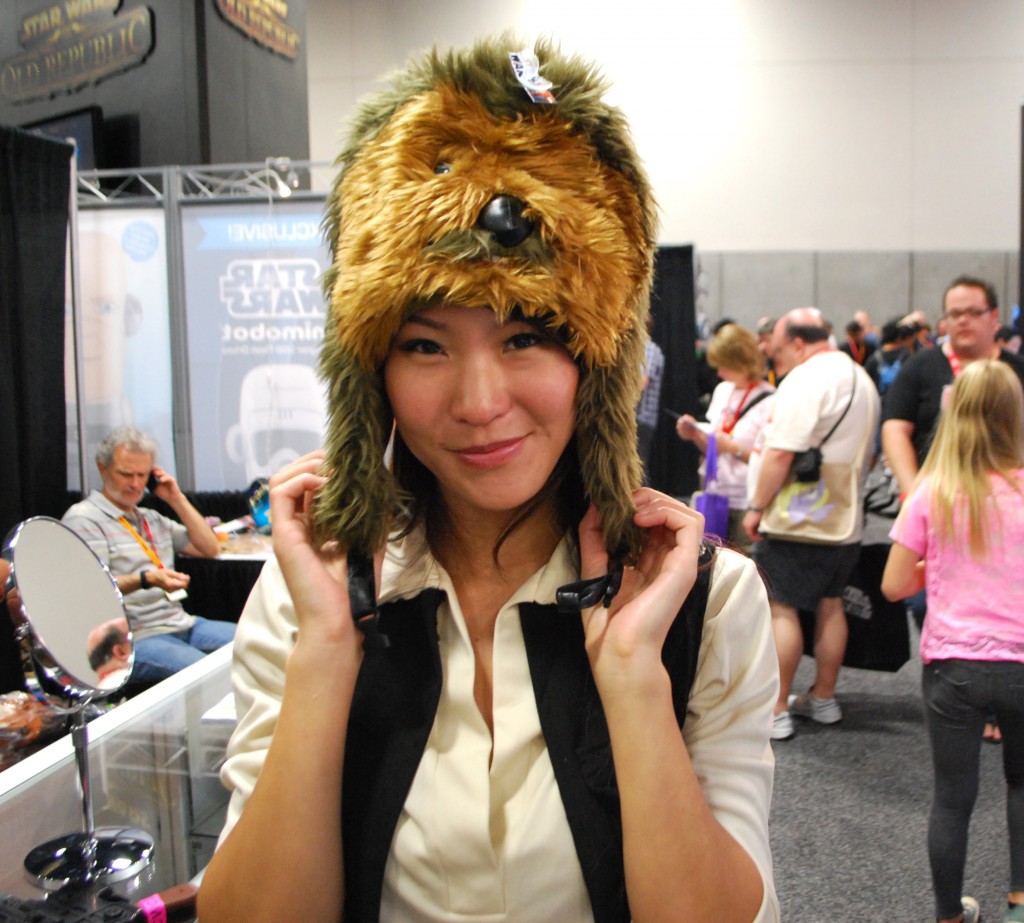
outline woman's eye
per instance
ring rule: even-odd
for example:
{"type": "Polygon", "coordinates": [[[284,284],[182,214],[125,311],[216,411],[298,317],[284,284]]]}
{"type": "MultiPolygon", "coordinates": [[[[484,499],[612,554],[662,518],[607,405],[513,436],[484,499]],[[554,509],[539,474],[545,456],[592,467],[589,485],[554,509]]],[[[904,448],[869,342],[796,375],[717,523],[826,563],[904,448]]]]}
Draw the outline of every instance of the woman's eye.
{"type": "Polygon", "coordinates": [[[506,347],[511,350],[519,350],[528,348],[544,342],[544,338],[536,332],[531,331],[518,333],[513,335],[506,340],[506,347]]]}
{"type": "Polygon", "coordinates": [[[442,350],[441,346],[434,341],[421,338],[415,338],[403,342],[398,345],[398,349],[402,352],[429,355],[440,354],[442,350]]]}

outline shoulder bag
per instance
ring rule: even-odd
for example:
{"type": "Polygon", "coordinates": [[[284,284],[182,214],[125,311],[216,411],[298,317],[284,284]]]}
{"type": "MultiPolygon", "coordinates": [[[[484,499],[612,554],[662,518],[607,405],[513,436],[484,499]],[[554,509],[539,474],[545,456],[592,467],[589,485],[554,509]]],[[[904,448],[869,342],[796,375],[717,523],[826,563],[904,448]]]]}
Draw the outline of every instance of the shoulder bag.
{"type": "Polygon", "coordinates": [[[759,531],[770,537],[789,541],[819,544],[842,544],[848,542],[855,532],[860,514],[856,503],[860,465],[852,463],[823,463],[821,448],[833,434],[848,414],[856,392],[857,374],[853,367],[853,385],[848,403],[842,414],[817,447],[795,454],[787,480],[763,514],[759,531]]]}

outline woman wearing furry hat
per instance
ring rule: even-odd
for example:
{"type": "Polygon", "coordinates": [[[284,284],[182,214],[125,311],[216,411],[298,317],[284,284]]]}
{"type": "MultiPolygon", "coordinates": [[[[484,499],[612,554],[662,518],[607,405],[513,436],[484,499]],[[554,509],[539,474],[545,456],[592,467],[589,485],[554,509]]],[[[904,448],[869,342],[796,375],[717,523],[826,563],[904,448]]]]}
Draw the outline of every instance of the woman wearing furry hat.
{"type": "Polygon", "coordinates": [[[603,86],[591,67],[539,43],[533,52],[504,39],[444,55],[434,53],[396,77],[391,91],[363,108],[341,160],[328,223],[334,261],[325,281],[332,308],[321,368],[329,384],[330,432],[326,449],[291,464],[270,482],[275,560],[267,564],[239,625],[234,676],[240,718],[223,772],[232,794],[227,827],[200,890],[202,921],[518,921],[777,920],[767,829],[773,763],[767,738],[778,679],[765,592],[750,562],[702,542],[702,518],[678,501],[640,485],[634,417],[654,242],[654,205],[620,113],[600,101],[603,86]],[[387,439],[394,438],[391,470],[381,461],[387,439]]]}

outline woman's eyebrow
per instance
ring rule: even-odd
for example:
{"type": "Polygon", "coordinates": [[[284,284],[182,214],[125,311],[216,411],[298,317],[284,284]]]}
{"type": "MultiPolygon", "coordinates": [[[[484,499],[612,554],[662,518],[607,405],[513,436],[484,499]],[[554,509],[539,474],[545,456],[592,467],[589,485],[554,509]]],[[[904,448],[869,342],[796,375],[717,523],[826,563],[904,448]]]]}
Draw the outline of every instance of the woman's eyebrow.
{"type": "Polygon", "coordinates": [[[443,330],[446,326],[443,322],[435,320],[431,318],[427,318],[420,315],[413,314],[405,320],[405,324],[413,323],[422,325],[435,330],[443,330]]]}

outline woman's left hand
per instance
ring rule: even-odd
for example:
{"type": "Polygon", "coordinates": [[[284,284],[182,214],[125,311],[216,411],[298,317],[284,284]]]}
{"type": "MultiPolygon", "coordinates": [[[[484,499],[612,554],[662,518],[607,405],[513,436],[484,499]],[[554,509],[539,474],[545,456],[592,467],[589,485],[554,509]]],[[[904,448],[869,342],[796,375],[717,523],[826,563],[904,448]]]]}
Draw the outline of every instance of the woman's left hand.
{"type": "MultiPolygon", "coordinates": [[[[645,531],[645,541],[636,566],[624,568],[622,583],[609,608],[599,605],[582,612],[588,654],[597,683],[633,683],[661,668],[661,651],[668,631],[696,580],[699,551],[704,532],[704,517],[677,500],[647,487],[633,493],[636,510],[633,521],[645,531]]],[[[592,505],[579,528],[582,578],[586,579],[607,573],[608,560],[600,516],[592,505]]]]}

